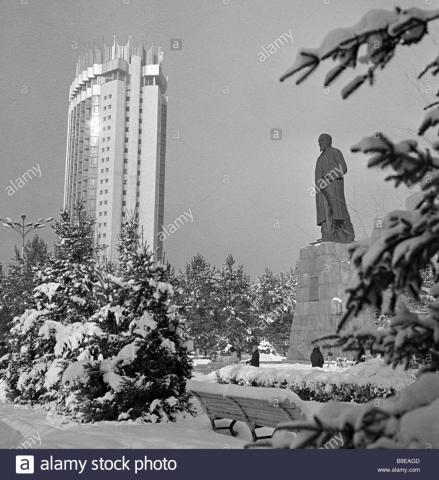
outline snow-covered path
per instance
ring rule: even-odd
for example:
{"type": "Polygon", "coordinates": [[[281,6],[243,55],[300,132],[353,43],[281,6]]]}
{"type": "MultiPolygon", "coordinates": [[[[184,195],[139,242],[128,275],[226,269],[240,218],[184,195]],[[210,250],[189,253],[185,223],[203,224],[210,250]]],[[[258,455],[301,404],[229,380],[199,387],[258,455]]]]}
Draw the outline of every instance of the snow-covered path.
{"type": "Polygon", "coordinates": [[[19,445],[23,441],[21,435],[4,422],[0,421],[0,448],[9,448],[13,445],[19,445]]]}
{"type": "Polygon", "coordinates": [[[0,448],[125,448],[129,449],[142,448],[242,448],[244,444],[251,440],[248,428],[243,424],[237,426],[238,436],[234,438],[225,433],[216,433],[211,430],[210,423],[206,415],[202,414],[195,417],[188,417],[176,423],[144,424],[109,422],[103,422],[92,424],[81,424],[69,423],[63,417],[49,413],[39,407],[31,408],[24,406],[18,406],[8,403],[0,403],[0,448]]]}

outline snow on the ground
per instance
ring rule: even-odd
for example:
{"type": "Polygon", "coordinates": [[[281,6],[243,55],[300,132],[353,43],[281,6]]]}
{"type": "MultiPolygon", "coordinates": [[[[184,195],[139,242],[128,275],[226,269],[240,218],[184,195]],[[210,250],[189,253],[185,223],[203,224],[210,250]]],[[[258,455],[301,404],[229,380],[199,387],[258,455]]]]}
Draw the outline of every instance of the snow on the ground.
{"type": "Polygon", "coordinates": [[[21,435],[7,424],[0,420],[0,448],[11,448],[12,445],[18,445],[21,443],[22,439],[21,435]]]}
{"type": "MultiPolygon", "coordinates": [[[[240,449],[251,440],[250,430],[244,423],[238,422],[235,428],[238,434],[236,438],[231,436],[225,431],[219,432],[212,431],[209,419],[201,410],[200,406],[196,403],[198,414],[194,417],[189,415],[175,423],[150,424],[127,422],[102,422],[83,424],[73,422],[67,418],[45,410],[40,407],[32,407],[12,404],[5,401],[3,388],[0,382],[0,448],[176,448],[227,448],[240,449]]],[[[391,382],[395,385],[406,382],[408,377],[392,369],[388,372],[383,364],[376,361],[374,367],[363,363],[349,368],[312,368],[307,364],[292,364],[262,365],[259,369],[244,365],[232,365],[221,370],[222,372],[236,368],[269,378],[275,375],[290,376],[292,371],[302,377],[312,375],[320,381],[331,375],[331,381],[355,377],[356,383],[369,381],[375,372],[375,381],[391,382]]],[[[213,385],[217,382],[216,372],[205,374],[195,372],[192,379],[213,385]]],[[[314,414],[323,406],[317,402],[303,402],[307,406],[308,413],[314,414]]],[[[261,393],[267,389],[256,388],[261,393]]]]}
{"type": "MultiPolygon", "coordinates": [[[[153,424],[109,421],[83,424],[72,421],[68,418],[46,410],[38,406],[34,407],[13,404],[4,400],[4,394],[0,383],[0,448],[125,448],[129,449],[140,448],[186,448],[191,449],[210,448],[239,449],[252,440],[248,426],[238,421],[234,428],[237,433],[237,437],[232,437],[227,431],[213,432],[209,420],[195,399],[194,404],[198,413],[196,416],[188,415],[176,422],[153,424]]],[[[216,383],[216,373],[212,372],[206,375],[194,373],[194,380],[212,384],[216,383]]],[[[322,406],[316,402],[302,402],[307,404],[307,410],[314,412],[322,406]]],[[[260,434],[270,434],[274,429],[261,429],[260,434]]]]}
{"type": "Polygon", "coordinates": [[[204,374],[200,372],[192,372],[192,378],[195,380],[200,381],[213,382],[217,382],[217,379],[216,372],[214,371],[207,374],[204,374]]]}
{"type": "MultiPolygon", "coordinates": [[[[214,432],[211,427],[209,419],[202,411],[195,399],[193,403],[198,413],[195,417],[187,414],[185,418],[175,422],[152,424],[145,423],[111,422],[110,421],[82,424],[72,421],[68,418],[46,410],[38,406],[34,407],[22,405],[15,405],[6,401],[2,382],[0,382],[0,448],[125,448],[129,449],[140,448],[185,448],[192,449],[209,448],[240,449],[251,440],[251,434],[247,426],[239,421],[233,429],[238,433],[237,437],[230,436],[226,431],[214,432]]],[[[216,376],[213,372],[206,375],[198,373],[193,375],[195,379],[207,382],[216,382],[216,376]]]]}
{"type": "Polygon", "coordinates": [[[238,433],[238,437],[233,437],[225,433],[217,433],[212,431],[208,417],[202,413],[194,417],[189,415],[184,419],[174,423],[146,424],[107,421],[90,424],[81,424],[72,422],[64,417],[46,411],[39,407],[20,406],[7,403],[0,403],[0,448],[117,448],[121,449],[168,448],[182,448],[193,449],[210,448],[239,449],[252,440],[247,425],[241,423],[234,428],[238,433]]]}

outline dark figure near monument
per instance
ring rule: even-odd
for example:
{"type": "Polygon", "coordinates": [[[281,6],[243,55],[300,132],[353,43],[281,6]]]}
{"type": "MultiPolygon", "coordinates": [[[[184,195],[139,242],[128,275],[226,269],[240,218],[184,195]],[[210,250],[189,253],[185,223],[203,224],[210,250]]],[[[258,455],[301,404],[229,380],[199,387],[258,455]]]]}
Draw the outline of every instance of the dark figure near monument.
{"type": "Polygon", "coordinates": [[[312,367],[323,367],[324,362],[324,358],[318,346],[315,346],[311,354],[310,358],[312,367]]]}
{"type": "Polygon", "coordinates": [[[252,346],[253,350],[253,351],[251,359],[249,359],[246,363],[252,365],[250,366],[259,367],[260,365],[260,355],[258,347],[258,345],[256,344],[252,346]]]}
{"type": "Polygon", "coordinates": [[[355,236],[354,231],[347,208],[344,193],[344,176],[347,172],[347,167],[342,152],[332,146],[332,137],[327,134],[320,134],[318,141],[321,153],[317,160],[315,172],[315,186],[317,217],[317,223],[321,228],[322,237],[320,241],[326,242],[347,243],[354,241],[355,236]]]}
{"type": "Polygon", "coordinates": [[[365,350],[363,346],[360,346],[359,349],[356,354],[355,359],[355,363],[365,362],[365,358],[366,354],[365,350]]]}

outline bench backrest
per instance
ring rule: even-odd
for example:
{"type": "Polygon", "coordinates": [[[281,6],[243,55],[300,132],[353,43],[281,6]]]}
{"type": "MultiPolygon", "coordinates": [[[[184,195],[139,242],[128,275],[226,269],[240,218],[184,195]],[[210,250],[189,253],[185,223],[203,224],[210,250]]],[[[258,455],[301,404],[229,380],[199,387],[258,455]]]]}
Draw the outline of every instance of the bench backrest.
{"type": "MultiPolygon", "coordinates": [[[[301,401],[293,401],[281,396],[286,391],[276,393],[276,389],[263,389],[264,393],[256,390],[256,394],[260,394],[262,398],[253,395],[250,396],[240,392],[246,387],[229,386],[223,385],[215,387],[215,390],[206,388],[204,385],[200,388],[196,388],[196,384],[193,381],[188,390],[198,398],[205,413],[211,418],[229,418],[242,421],[249,424],[276,427],[279,423],[295,420],[305,419],[306,415],[301,401]],[[271,395],[267,398],[267,390],[271,395]]],[[[248,388],[244,391],[248,392],[248,388]]]]}
{"type": "Polygon", "coordinates": [[[208,416],[212,418],[229,418],[237,420],[246,421],[246,419],[241,409],[238,404],[232,401],[229,397],[219,394],[214,394],[192,390],[189,392],[198,398],[203,409],[208,416]]]}
{"type": "Polygon", "coordinates": [[[250,398],[236,396],[232,399],[237,402],[244,411],[247,417],[247,421],[256,425],[260,425],[272,427],[276,427],[280,423],[295,420],[304,419],[305,415],[301,408],[293,404],[284,402],[270,402],[264,399],[250,398]]]}

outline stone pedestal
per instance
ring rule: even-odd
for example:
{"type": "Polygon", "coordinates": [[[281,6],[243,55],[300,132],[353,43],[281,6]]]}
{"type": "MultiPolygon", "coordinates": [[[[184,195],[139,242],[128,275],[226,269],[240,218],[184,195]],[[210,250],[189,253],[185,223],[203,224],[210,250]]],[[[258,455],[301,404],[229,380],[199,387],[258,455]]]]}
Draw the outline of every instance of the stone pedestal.
{"type": "MultiPolygon", "coordinates": [[[[297,279],[296,306],[291,329],[288,356],[288,361],[309,361],[313,346],[311,341],[328,334],[334,334],[345,309],[345,304],[347,297],[345,290],[348,286],[352,286],[356,276],[355,272],[349,261],[348,248],[347,244],[324,242],[302,248],[296,266],[297,279]]],[[[368,324],[373,324],[373,315],[369,312],[365,312],[360,318],[355,319],[355,323],[368,324]]],[[[354,356],[332,348],[333,356],[354,356]]]]}

